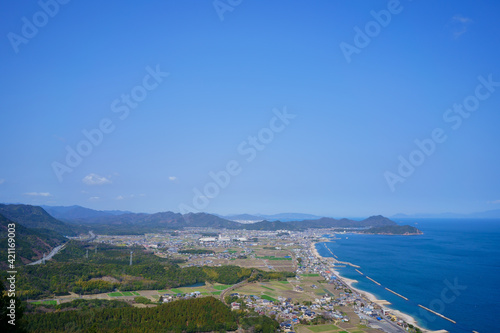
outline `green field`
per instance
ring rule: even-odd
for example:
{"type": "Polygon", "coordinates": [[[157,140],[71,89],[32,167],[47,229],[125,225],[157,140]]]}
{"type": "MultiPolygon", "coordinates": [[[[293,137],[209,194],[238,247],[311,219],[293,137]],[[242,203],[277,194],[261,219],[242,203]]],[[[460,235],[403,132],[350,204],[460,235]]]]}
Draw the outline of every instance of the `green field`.
{"type": "Polygon", "coordinates": [[[306,277],[319,277],[320,275],[315,273],[313,274],[301,274],[301,276],[306,277]]]}
{"type": "Polygon", "coordinates": [[[325,288],[323,288],[324,292],[328,295],[334,297],[335,295],[331,292],[325,288]]]}
{"type": "Polygon", "coordinates": [[[217,290],[224,290],[232,286],[233,285],[214,285],[213,288],[217,290]]]}
{"type": "Polygon", "coordinates": [[[273,291],[276,290],[265,286],[262,286],[260,287],[273,291]]]}
{"type": "Polygon", "coordinates": [[[177,294],[178,293],[183,293],[180,289],[172,288],[170,291],[177,294]]]}
{"type": "Polygon", "coordinates": [[[309,326],[306,328],[316,333],[330,331],[339,329],[337,326],[333,325],[329,324],[331,325],[323,325],[313,326],[309,326]]]}
{"type": "Polygon", "coordinates": [[[289,284],[289,282],[287,281],[278,281],[279,283],[284,284],[289,284]]]}
{"type": "Polygon", "coordinates": [[[290,260],[291,262],[292,258],[279,257],[271,256],[265,256],[261,257],[255,257],[258,259],[275,260],[290,260]]]}
{"type": "Polygon", "coordinates": [[[215,292],[211,292],[212,295],[219,295],[223,292],[221,291],[217,291],[215,292]]]}
{"type": "Polygon", "coordinates": [[[136,292],[122,292],[122,295],[125,296],[140,296],[140,294],[136,292]]]}
{"type": "Polygon", "coordinates": [[[140,296],[140,294],[139,293],[134,291],[135,292],[116,292],[108,293],[108,296],[113,297],[130,296],[140,296]]]}
{"type": "Polygon", "coordinates": [[[57,305],[57,301],[55,300],[49,300],[45,301],[37,301],[31,303],[33,304],[42,304],[57,305]]]}
{"type": "Polygon", "coordinates": [[[120,292],[112,292],[114,293],[109,293],[108,296],[113,297],[117,297],[122,296],[124,295],[120,292]]]}
{"type": "Polygon", "coordinates": [[[267,300],[274,302],[275,302],[278,300],[274,298],[267,295],[262,295],[261,298],[267,300]]]}

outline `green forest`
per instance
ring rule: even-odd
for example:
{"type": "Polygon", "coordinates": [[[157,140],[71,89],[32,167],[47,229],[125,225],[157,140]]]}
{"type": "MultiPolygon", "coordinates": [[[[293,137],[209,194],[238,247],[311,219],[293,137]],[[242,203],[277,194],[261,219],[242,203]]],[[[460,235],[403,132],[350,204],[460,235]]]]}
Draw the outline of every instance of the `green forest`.
{"type": "Polygon", "coordinates": [[[296,275],[291,272],[265,272],[254,269],[231,266],[209,267],[210,266],[180,268],[178,264],[167,259],[159,257],[139,247],[129,248],[100,244],[94,244],[75,241],[70,241],[64,250],[45,264],[19,267],[17,284],[18,296],[24,299],[37,299],[63,295],[73,292],[77,294],[91,294],[109,292],[117,289],[121,291],[166,289],[204,282],[217,283],[232,285],[251,277],[250,281],[276,279],[280,280],[296,275]],[[129,266],[130,251],[133,251],[133,265],[129,266]]]}
{"type": "Polygon", "coordinates": [[[197,332],[220,331],[234,331],[240,326],[246,329],[252,328],[254,332],[276,332],[279,325],[276,321],[264,316],[259,316],[255,314],[238,314],[232,311],[222,302],[212,297],[194,299],[177,301],[150,308],[117,307],[109,308],[90,308],[41,314],[26,314],[23,319],[22,325],[30,332],[142,332],[197,332]]]}

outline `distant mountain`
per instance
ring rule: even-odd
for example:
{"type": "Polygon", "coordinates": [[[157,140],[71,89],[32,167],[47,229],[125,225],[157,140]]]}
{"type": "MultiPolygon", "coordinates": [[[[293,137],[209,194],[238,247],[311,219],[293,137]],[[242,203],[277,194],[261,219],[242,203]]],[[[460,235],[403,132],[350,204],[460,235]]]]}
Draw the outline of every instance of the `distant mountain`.
{"type": "Polygon", "coordinates": [[[90,218],[94,218],[106,216],[110,216],[126,214],[131,212],[115,210],[111,211],[103,211],[95,210],[83,207],[77,205],[69,206],[48,206],[42,205],[41,207],[51,215],[55,218],[63,220],[86,219],[90,218]]]}
{"type": "Polygon", "coordinates": [[[344,218],[339,220],[332,218],[325,217],[320,219],[284,222],[278,221],[264,221],[251,224],[245,224],[242,228],[250,230],[303,230],[309,228],[364,228],[378,226],[390,226],[397,225],[395,222],[385,217],[378,215],[380,216],[373,216],[363,220],[357,221],[344,218]]]}
{"type": "Polygon", "coordinates": [[[319,219],[322,217],[317,215],[298,213],[282,213],[278,214],[267,215],[263,214],[245,214],[229,215],[225,216],[219,215],[221,217],[233,221],[261,221],[265,220],[270,221],[278,221],[285,222],[289,221],[308,220],[319,219]]]}
{"type": "MultiPolygon", "coordinates": [[[[65,242],[66,238],[53,230],[28,228],[18,223],[15,223],[16,265],[25,264],[42,258],[44,253],[48,254],[53,248],[65,242]]],[[[7,245],[8,229],[8,225],[15,222],[8,219],[4,216],[0,214],[0,243],[7,245]]],[[[7,261],[7,246],[5,246],[5,251],[0,252],[0,266],[6,267],[7,261]]]]}
{"type": "Polygon", "coordinates": [[[109,234],[138,234],[152,232],[156,232],[168,229],[182,229],[186,227],[206,227],[236,229],[240,229],[242,224],[224,219],[214,215],[203,213],[190,213],[183,215],[179,213],[167,212],[153,213],[155,214],[137,213],[131,213],[119,215],[104,215],[96,217],[67,219],[68,223],[76,224],[92,228],[96,233],[109,234]]]}
{"type": "Polygon", "coordinates": [[[82,229],[74,227],[56,219],[50,215],[42,208],[38,206],[25,205],[21,204],[8,204],[10,205],[0,204],[0,214],[10,220],[20,224],[28,228],[34,228],[51,230],[66,236],[75,236],[80,233],[86,231],[82,229]]]}
{"type": "Polygon", "coordinates": [[[266,215],[262,215],[265,219],[270,221],[274,221],[278,220],[284,222],[290,221],[307,220],[313,220],[322,218],[322,216],[312,215],[313,214],[293,213],[279,213],[281,214],[266,215]]]}
{"type": "Polygon", "coordinates": [[[491,218],[500,219],[500,209],[495,210],[491,210],[482,212],[478,212],[466,214],[450,213],[439,213],[435,214],[431,213],[405,214],[402,213],[391,216],[393,218],[491,218]]]}
{"type": "Polygon", "coordinates": [[[266,219],[260,216],[247,214],[238,214],[236,215],[229,215],[225,216],[221,215],[216,215],[222,218],[224,218],[231,221],[261,221],[266,219]]]}
{"type": "MultiPolygon", "coordinates": [[[[367,218],[359,221],[345,218],[339,219],[324,217],[315,219],[295,220],[286,222],[278,220],[265,220],[249,224],[245,224],[233,221],[209,213],[192,213],[184,214],[169,212],[161,212],[152,214],[140,213],[133,213],[113,214],[108,211],[97,211],[78,206],[46,208],[57,216],[64,216],[64,220],[77,230],[87,230],[91,229],[97,234],[139,234],[169,230],[182,229],[187,227],[250,230],[265,230],[269,231],[282,230],[304,230],[310,228],[363,228],[398,225],[393,221],[380,215],[367,218]]],[[[32,221],[36,215],[43,215],[45,223],[49,224],[47,220],[58,224],[59,230],[67,230],[68,225],[55,219],[39,207],[23,205],[14,209],[14,205],[10,205],[10,215],[5,215],[14,220],[21,216],[16,216],[11,211],[24,211],[25,221],[32,221]]],[[[309,214],[286,213],[271,215],[275,217],[316,217],[309,214]]],[[[247,220],[256,216],[243,214],[235,217],[247,220]]]]}

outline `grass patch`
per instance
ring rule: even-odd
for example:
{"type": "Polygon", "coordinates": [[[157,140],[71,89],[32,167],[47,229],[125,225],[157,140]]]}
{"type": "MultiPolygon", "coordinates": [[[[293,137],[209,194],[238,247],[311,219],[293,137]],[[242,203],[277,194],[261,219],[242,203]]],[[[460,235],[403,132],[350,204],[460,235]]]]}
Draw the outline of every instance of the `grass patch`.
{"type": "Polygon", "coordinates": [[[122,292],[122,295],[125,296],[133,296],[136,295],[132,292],[122,292]]]}
{"type": "Polygon", "coordinates": [[[46,301],[40,301],[32,302],[32,304],[42,304],[53,305],[57,305],[57,301],[55,300],[48,300],[46,301]]]}
{"type": "Polygon", "coordinates": [[[278,281],[279,283],[284,284],[289,284],[289,282],[287,281],[278,281]]]}
{"type": "Polygon", "coordinates": [[[112,292],[114,293],[109,293],[108,296],[113,297],[119,297],[124,295],[120,292],[112,292]]]}
{"type": "Polygon", "coordinates": [[[158,290],[158,293],[171,293],[171,290],[158,290]]]}
{"type": "Polygon", "coordinates": [[[266,286],[261,286],[261,287],[269,290],[273,291],[275,290],[266,286]]]}
{"type": "Polygon", "coordinates": [[[267,300],[274,302],[277,302],[277,299],[274,298],[267,295],[262,295],[261,298],[267,300]]]}
{"type": "Polygon", "coordinates": [[[328,295],[332,297],[336,296],[331,292],[325,288],[323,288],[324,292],[328,295]]]}
{"type": "Polygon", "coordinates": [[[279,257],[271,256],[263,256],[261,257],[256,257],[257,259],[274,260],[283,260],[287,261],[290,260],[291,262],[292,258],[279,257]]]}
{"type": "Polygon", "coordinates": [[[291,261],[292,259],[293,258],[278,257],[274,257],[276,258],[271,258],[268,260],[276,260],[291,261]]]}
{"type": "Polygon", "coordinates": [[[170,290],[172,291],[171,292],[178,294],[176,293],[182,293],[180,294],[184,293],[179,289],[174,288],[170,290]]]}
{"type": "Polygon", "coordinates": [[[338,328],[337,326],[330,324],[329,325],[325,325],[309,326],[306,328],[312,331],[317,333],[320,332],[324,332],[328,331],[337,330],[338,328]]]}
{"type": "Polygon", "coordinates": [[[321,275],[314,273],[312,274],[301,274],[301,276],[306,277],[318,277],[321,275]]]}
{"type": "Polygon", "coordinates": [[[215,292],[211,292],[212,295],[219,295],[223,292],[221,291],[217,291],[215,292]]]}
{"type": "Polygon", "coordinates": [[[230,285],[214,285],[213,288],[217,290],[224,290],[232,286],[230,285]]]}

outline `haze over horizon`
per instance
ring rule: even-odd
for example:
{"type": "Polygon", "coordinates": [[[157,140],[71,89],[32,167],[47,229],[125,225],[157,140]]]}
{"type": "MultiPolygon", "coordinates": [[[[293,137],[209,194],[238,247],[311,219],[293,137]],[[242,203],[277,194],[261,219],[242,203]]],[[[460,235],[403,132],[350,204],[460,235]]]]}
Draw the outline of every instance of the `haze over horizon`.
{"type": "Polygon", "coordinates": [[[99,2],[70,2],[47,9],[38,3],[4,2],[0,7],[2,92],[0,120],[1,124],[0,202],[60,206],[78,205],[98,210],[127,210],[136,212],[189,211],[223,214],[299,212],[323,216],[359,216],[425,213],[469,213],[500,209],[500,148],[500,73],[498,63],[500,56],[500,3],[494,1],[472,2],[442,1],[438,7],[432,1],[375,1],[360,4],[351,1],[285,2],[243,1],[223,12],[210,2],[189,1],[153,1],[145,3],[99,2]]]}

